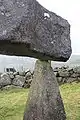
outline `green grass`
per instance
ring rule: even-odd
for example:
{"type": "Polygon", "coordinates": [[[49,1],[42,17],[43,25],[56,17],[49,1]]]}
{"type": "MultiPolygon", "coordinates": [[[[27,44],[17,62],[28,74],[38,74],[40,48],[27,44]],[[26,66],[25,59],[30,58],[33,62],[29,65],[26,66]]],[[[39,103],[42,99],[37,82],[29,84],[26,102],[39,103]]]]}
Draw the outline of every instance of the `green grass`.
{"type": "Polygon", "coordinates": [[[60,87],[61,93],[63,100],[64,104],[67,117],[67,120],[80,120],[80,83],[73,83],[71,84],[67,84],[63,85],[60,87]]]}
{"type": "Polygon", "coordinates": [[[23,119],[23,115],[26,101],[28,93],[28,90],[26,89],[11,89],[13,90],[9,90],[5,91],[7,90],[0,91],[0,120],[22,120],[23,119]]]}
{"type": "MultiPolygon", "coordinates": [[[[0,120],[23,120],[23,115],[24,111],[27,98],[29,91],[28,89],[8,89],[10,90],[6,90],[0,91],[0,120]]],[[[72,84],[65,84],[61,86],[60,85],[60,89],[63,100],[64,103],[67,116],[67,120],[80,120],[80,83],[74,83],[72,84]]]]}

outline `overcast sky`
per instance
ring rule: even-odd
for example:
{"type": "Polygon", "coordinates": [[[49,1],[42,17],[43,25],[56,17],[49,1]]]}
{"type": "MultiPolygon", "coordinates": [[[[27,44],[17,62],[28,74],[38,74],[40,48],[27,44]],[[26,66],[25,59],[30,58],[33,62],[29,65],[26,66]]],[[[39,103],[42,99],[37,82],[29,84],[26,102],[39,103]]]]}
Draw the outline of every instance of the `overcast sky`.
{"type": "Polygon", "coordinates": [[[54,12],[66,19],[68,20],[71,26],[71,36],[72,48],[73,54],[80,54],[80,0],[38,0],[39,4],[40,3],[49,10],[54,12]]]}

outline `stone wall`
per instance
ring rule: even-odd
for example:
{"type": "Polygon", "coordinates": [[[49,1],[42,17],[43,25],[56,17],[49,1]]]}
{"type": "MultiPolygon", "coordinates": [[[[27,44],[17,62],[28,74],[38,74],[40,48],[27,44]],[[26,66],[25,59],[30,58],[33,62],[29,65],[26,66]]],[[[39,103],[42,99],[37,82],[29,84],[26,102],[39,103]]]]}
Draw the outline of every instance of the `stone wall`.
{"type": "Polygon", "coordinates": [[[0,74],[0,89],[4,89],[13,88],[29,88],[31,84],[33,76],[33,72],[32,74],[30,70],[26,72],[25,71],[21,72],[13,72],[15,73],[11,72],[7,72],[0,74]]]}
{"type": "Polygon", "coordinates": [[[54,68],[54,72],[57,78],[59,84],[67,83],[71,83],[75,81],[78,82],[80,82],[80,65],[79,67],[69,68],[69,66],[66,67],[64,66],[60,68],[58,67],[54,68]]]}
{"type": "MultiPolygon", "coordinates": [[[[31,84],[33,77],[33,72],[32,74],[30,70],[28,71],[24,72],[26,71],[20,72],[13,72],[15,73],[10,72],[0,73],[0,89],[16,88],[29,88],[31,84]]],[[[77,81],[75,82],[80,82],[80,67],[70,68],[67,66],[68,67],[62,66],[64,67],[57,67],[53,69],[58,81],[59,85],[66,83],[71,83],[77,81]]]]}

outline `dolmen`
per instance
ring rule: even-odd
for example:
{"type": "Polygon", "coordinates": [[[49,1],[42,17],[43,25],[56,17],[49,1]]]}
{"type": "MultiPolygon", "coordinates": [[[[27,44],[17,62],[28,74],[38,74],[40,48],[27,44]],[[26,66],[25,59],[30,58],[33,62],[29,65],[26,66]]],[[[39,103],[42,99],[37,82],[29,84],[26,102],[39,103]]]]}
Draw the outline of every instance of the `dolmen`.
{"type": "Polygon", "coordinates": [[[27,103],[24,114],[24,116],[23,120],[66,120],[66,116],[62,99],[59,91],[59,87],[55,76],[52,68],[51,67],[51,61],[61,61],[66,62],[69,58],[71,54],[72,50],[71,48],[70,31],[70,25],[67,20],[66,20],[52,12],[46,9],[42,6],[35,0],[0,0],[0,54],[7,55],[12,55],[29,57],[33,57],[38,59],[35,66],[34,75],[33,79],[28,98],[27,103]]]}

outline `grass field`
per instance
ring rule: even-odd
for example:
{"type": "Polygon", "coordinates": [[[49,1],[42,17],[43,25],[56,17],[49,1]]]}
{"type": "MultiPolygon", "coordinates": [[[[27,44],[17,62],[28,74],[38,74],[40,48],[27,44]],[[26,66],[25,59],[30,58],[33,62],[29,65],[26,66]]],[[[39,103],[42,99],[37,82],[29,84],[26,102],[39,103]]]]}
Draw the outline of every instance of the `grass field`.
{"type": "MultiPolygon", "coordinates": [[[[11,90],[6,90],[0,91],[0,120],[23,120],[23,115],[26,102],[29,91],[29,89],[11,89],[13,90],[9,89],[11,90]]],[[[61,86],[60,89],[61,93],[64,103],[67,116],[67,120],[80,120],[80,83],[75,83],[71,84],[66,84],[61,86]]]]}

